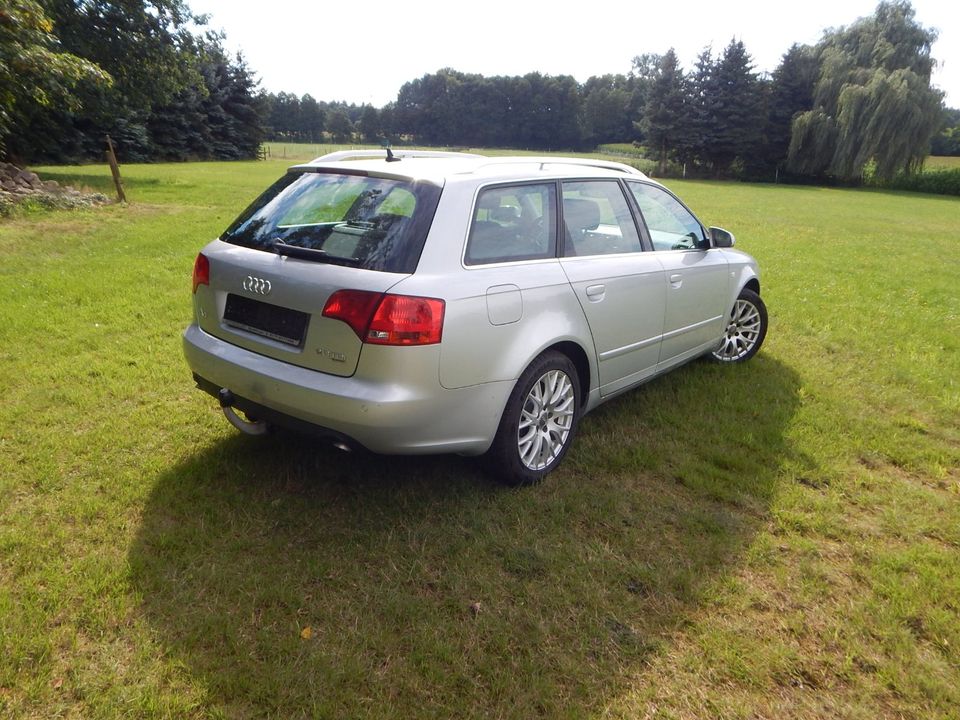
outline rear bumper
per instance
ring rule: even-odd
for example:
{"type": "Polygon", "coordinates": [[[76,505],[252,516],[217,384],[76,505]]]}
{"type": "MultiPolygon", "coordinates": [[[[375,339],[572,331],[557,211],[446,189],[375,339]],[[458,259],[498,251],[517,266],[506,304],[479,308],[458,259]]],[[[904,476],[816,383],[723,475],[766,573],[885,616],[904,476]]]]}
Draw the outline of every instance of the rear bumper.
{"type": "Polygon", "coordinates": [[[377,453],[396,454],[459,453],[479,454],[489,449],[513,383],[509,382],[489,383],[451,390],[441,387],[438,376],[439,345],[410,348],[364,346],[356,373],[351,377],[340,377],[284,363],[231,344],[210,335],[195,325],[189,325],[183,336],[184,354],[200,388],[212,393],[226,387],[237,397],[235,405],[265,420],[355,443],[377,453]]]}

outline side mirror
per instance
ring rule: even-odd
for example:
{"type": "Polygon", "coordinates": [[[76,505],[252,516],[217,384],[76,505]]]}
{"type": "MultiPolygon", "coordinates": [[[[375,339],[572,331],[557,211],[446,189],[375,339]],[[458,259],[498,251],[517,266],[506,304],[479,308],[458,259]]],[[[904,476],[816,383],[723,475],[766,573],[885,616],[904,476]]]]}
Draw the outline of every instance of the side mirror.
{"type": "Polygon", "coordinates": [[[730,232],[718,227],[709,227],[709,233],[713,246],[719,248],[732,248],[735,244],[735,236],[730,232]]]}

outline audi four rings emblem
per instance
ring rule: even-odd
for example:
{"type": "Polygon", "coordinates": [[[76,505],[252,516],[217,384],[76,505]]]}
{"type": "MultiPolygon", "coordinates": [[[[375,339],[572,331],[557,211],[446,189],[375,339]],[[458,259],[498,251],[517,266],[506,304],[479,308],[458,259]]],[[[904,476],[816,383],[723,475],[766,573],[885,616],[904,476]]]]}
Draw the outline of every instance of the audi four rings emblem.
{"type": "Polygon", "coordinates": [[[246,291],[262,295],[267,295],[271,292],[272,286],[270,281],[260,278],[248,275],[243,282],[242,287],[246,291]]]}

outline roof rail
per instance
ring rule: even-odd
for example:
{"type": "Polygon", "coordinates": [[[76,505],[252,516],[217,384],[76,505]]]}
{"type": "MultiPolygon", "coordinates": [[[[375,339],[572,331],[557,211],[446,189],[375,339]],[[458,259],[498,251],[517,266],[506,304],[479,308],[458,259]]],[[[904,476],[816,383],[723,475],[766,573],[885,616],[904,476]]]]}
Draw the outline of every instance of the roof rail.
{"type": "MultiPolygon", "coordinates": [[[[367,150],[345,150],[333,152],[315,159],[310,163],[327,162],[334,162],[353,159],[372,158],[388,158],[387,149],[369,149],[367,150]]],[[[391,149],[390,156],[397,159],[406,157],[433,158],[480,158],[484,156],[478,154],[459,152],[391,149]]]]}
{"type": "Polygon", "coordinates": [[[475,170],[491,165],[514,164],[539,164],[543,170],[546,166],[557,165],[570,165],[590,167],[619,171],[631,174],[645,176],[640,170],[624,163],[590,158],[578,158],[539,156],[510,156],[499,158],[488,158],[488,162],[473,168],[475,170]]]}

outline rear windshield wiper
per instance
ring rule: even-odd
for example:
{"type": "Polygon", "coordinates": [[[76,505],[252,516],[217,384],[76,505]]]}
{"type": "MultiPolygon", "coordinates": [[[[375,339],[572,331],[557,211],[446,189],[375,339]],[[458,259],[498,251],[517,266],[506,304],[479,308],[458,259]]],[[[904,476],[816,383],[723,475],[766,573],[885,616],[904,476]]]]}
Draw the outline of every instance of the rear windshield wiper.
{"type": "Polygon", "coordinates": [[[323,250],[288,244],[280,239],[275,239],[272,244],[273,249],[280,255],[293,257],[312,261],[356,267],[361,264],[361,260],[357,258],[331,255],[323,250]]]}

